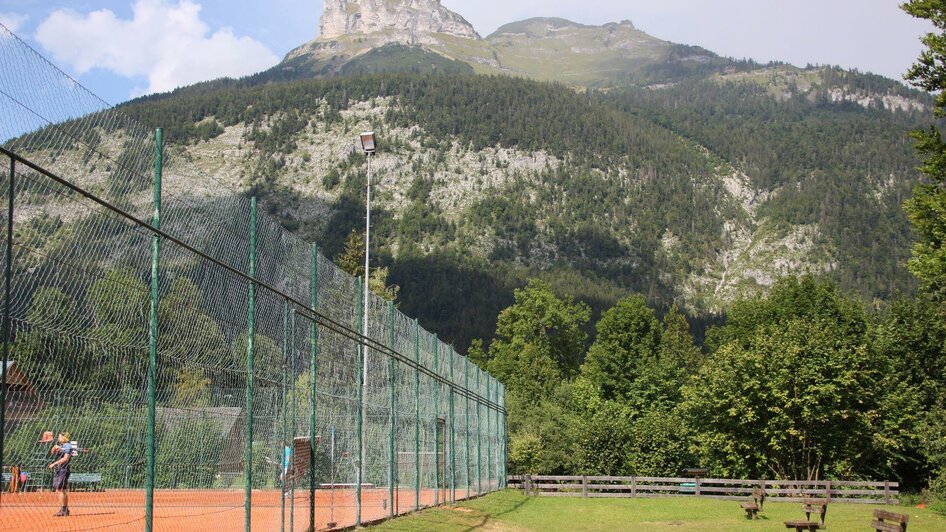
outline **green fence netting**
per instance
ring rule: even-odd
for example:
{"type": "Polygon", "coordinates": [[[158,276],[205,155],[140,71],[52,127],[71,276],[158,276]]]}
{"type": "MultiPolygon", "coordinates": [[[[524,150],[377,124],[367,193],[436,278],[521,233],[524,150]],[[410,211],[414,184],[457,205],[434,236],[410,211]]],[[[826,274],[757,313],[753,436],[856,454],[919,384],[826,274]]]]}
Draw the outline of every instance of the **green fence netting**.
{"type": "Polygon", "coordinates": [[[0,501],[0,529],[37,530],[63,525],[51,516],[60,507],[52,489],[51,448],[59,432],[69,432],[76,449],[71,461],[70,526],[76,529],[203,529],[306,530],[348,526],[482,494],[505,486],[505,437],[504,386],[374,293],[367,296],[367,337],[361,336],[364,305],[361,284],[267,214],[255,214],[254,202],[194,167],[179,147],[160,148],[153,132],[93,95],[0,25],[0,203],[3,207],[0,264],[4,264],[4,338],[2,447],[3,491],[0,501]],[[160,233],[154,219],[156,154],[161,153],[160,233]],[[18,471],[22,480],[11,494],[11,473],[18,471]]]}

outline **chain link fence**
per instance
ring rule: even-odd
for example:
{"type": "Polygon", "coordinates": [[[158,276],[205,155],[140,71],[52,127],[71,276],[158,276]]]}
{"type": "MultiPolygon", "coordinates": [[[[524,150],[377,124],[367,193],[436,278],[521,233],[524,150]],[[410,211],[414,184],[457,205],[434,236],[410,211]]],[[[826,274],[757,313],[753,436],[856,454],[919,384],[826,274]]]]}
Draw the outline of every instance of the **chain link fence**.
{"type": "Polygon", "coordinates": [[[0,202],[3,206],[0,263],[4,265],[2,403],[0,529],[50,529],[60,504],[51,489],[51,447],[64,431],[74,444],[69,503],[71,526],[104,529],[196,529],[313,530],[354,525],[493,491],[505,486],[505,429],[504,386],[373,292],[364,298],[362,284],[269,216],[257,213],[255,199],[244,197],[192,166],[183,150],[163,146],[159,136],[87,91],[0,25],[0,202]]]}

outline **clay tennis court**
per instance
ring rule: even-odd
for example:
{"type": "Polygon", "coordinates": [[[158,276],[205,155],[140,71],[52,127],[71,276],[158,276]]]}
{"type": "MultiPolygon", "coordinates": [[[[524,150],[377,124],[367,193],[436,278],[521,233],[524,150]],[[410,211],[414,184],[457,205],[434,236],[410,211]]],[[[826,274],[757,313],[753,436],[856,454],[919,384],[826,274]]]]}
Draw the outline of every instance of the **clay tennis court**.
{"type": "MultiPolygon", "coordinates": [[[[56,494],[51,492],[4,493],[0,502],[0,530],[43,531],[142,530],[144,519],[144,492],[140,490],[109,490],[104,492],[73,492],[69,494],[71,515],[65,518],[52,516],[59,509],[56,494]]],[[[222,532],[244,529],[244,490],[155,490],[154,527],[158,531],[181,530],[191,531],[210,530],[222,532]]],[[[327,530],[331,517],[338,527],[354,526],[355,522],[355,493],[352,489],[316,490],[316,530],[327,530]],[[331,512],[334,501],[334,518],[331,512]]],[[[262,531],[280,531],[280,490],[253,491],[252,500],[252,529],[262,531]]],[[[390,511],[388,489],[363,490],[362,520],[366,522],[386,518],[390,511]]],[[[308,527],[308,491],[296,490],[294,497],[294,531],[305,531],[308,527]]],[[[413,509],[415,498],[414,490],[398,490],[395,494],[395,508],[400,513],[408,513],[413,509]]],[[[435,490],[421,490],[421,506],[432,506],[435,502],[435,490]]],[[[286,499],[285,529],[289,530],[290,500],[286,499]]],[[[457,499],[463,498],[467,491],[457,489],[457,499]]],[[[441,490],[441,503],[446,492],[441,490]]]]}

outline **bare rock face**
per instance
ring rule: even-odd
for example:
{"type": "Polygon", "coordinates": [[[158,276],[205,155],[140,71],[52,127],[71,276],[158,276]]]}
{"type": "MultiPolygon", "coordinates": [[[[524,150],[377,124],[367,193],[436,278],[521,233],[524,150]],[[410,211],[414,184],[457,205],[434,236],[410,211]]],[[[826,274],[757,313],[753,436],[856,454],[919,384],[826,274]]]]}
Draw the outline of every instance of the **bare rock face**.
{"type": "Polygon", "coordinates": [[[411,45],[436,43],[435,33],[448,34],[463,38],[480,39],[473,27],[461,16],[443,7],[439,0],[325,0],[323,13],[320,23],[320,41],[334,40],[344,36],[370,34],[380,39],[381,44],[393,43],[411,45]]]}

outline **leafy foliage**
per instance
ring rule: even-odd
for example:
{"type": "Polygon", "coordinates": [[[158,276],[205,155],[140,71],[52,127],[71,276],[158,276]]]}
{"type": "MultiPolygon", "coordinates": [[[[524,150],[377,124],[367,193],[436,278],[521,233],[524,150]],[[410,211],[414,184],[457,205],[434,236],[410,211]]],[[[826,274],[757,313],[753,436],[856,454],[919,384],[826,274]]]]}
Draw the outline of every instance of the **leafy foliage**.
{"type": "MultiPolygon", "coordinates": [[[[919,239],[914,245],[912,258],[909,264],[910,269],[939,300],[946,300],[946,145],[939,130],[934,126],[927,130],[914,132],[917,150],[923,158],[921,170],[929,180],[917,185],[912,198],[906,202],[905,207],[919,239]]],[[[939,0],[910,0],[901,6],[907,13],[932,22],[937,31],[926,34],[922,40],[926,48],[905,77],[911,83],[934,94],[935,104],[934,112],[937,119],[946,116],[946,26],[946,2],[939,0]]]]}
{"type": "Polygon", "coordinates": [[[577,372],[587,336],[583,329],[584,324],[590,319],[590,309],[584,304],[558,298],[547,284],[534,279],[524,288],[515,291],[515,304],[500,313],[497,324],[496,338],[490,345],[489,371],[510,387],[542,397],[547,396],[561,378],[573,376],[577,372]]]}
{"type": "Polygon", "coordinates": [[[642,296],[636,295],[622,300],[614,307],[604,313],[596,326],[597,336],[588,353],[583,370],[589,381],[599,388],[604,399],[630,400],[634,382],[640,378],[645,367],[653,363],[658,358],[661,331],[659,322],[652,309],[648,307],[642,296]]]}
{"type": "MultiPolygon", "coordinates": [[[[554,387],[523,381],[518,372],[503,375],[509,385],[510,435],[515,452],[512,471],[538,473],[678,476],[684,467],[704,466],[717,476],[745,478],[820,479],[899,478],[906,487],[942,489],[943,373],[939,368],[946,358],[946,328],[934,302],[919,300],[896,303],[886,313],[869,315],[856,299],[842,295],[834,284],[807,276],[782,278],[767,296],[742,300],[733,306],[725,323],[710,332],[706,355],[693,345],[686,319],[673,307],[661,321],[638,294],[624,299],[603,314],[581,373],[573,380],[546,357],[544,369],[557,380],[554,387]]],[[[531,301],[554,305],[556,300],[532,296],[531,301]]],[[[521,367],[527,369],[534,358],[526,358],[521,367]]],[[[548,378],[546,374],[533,372],[533,378],[548,378]]]]}

